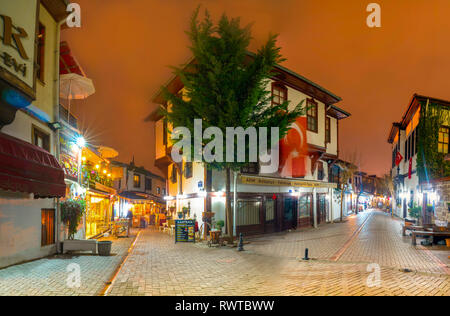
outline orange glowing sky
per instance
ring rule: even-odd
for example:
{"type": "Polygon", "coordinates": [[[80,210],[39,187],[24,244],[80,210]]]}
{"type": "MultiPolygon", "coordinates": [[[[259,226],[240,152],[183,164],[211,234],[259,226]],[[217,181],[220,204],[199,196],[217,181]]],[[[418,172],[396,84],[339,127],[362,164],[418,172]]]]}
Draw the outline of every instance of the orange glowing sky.
{"type": "Polygon", "coordinates": [[[134,154],[136,163],[161,174],[153,165],[154,149],[153,125],[144,120],[155,107],[150,98],[172,75],[168,65],[179,65],[190,57],[187,38],[185,33],[193,10],[200,4],[209,10],[215,20],[224,12],[233,17],[240,16],[243,24],[253,23],[253,49],[260,47],[270,32],[278,34],[283,56],[288,59],[283,65],[304,76],[343,98],[337,105],[352,113],[352,117],[340,122],[340,150],[344,156],[356,151],[362,153],[361,170],[382,175],[389,168],[391,160],[390,147],[386,140],[392,122],[400,120],[413,94],[417,93],[450,100],[450,0],[440,0],[221,0],[200,1],[182,0],[77,0],[82,10],[82,28],[63,30],[62,39],[68,41],[72,51],[88,76],[93,79],[97,92],[86,100],[77,102],[73,108],[93,142],[116,148],[120,153],[119,160],[129,162],[134,154]],[[382,10],[382,28],[371,29],[366,26],[366,6],[372,2],[380,3],[382,10]]]}

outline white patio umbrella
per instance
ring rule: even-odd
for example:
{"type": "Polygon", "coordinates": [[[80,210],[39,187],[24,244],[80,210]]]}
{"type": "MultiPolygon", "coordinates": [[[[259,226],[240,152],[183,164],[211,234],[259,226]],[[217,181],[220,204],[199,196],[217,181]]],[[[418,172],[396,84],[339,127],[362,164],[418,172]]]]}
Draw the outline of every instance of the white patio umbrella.
{"type": "Polygon", "coordinates": [[[95,93],[95,88],[92,80],[88,78],[75,73],[71,73],[67,74],[60,75],[60,97],[68,100],[68,123],[70,118],[70,105],[72,99],[84,99],[91,95],[95,93]]]}

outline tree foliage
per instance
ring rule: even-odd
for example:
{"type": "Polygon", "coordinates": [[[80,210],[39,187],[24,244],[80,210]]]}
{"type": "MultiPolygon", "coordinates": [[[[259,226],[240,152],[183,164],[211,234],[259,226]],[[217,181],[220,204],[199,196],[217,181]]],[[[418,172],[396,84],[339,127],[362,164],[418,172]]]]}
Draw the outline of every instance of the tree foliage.
{"type": "MultiPolygon", "coordinates": [[[[245,129],[249,127],[279,127],[281,138],[287,133],[290,125],[298,117],[304,114],[304,110],[300,104],[290,111],[288,102],[278,105],[269,106],[271,102],[271,95],[267,88],[275,66],[284,60],[280,53],[280,48],[276,46],[276,35],[271,35],[266,43],[254,54],[249,54],[248,49],[251,39],[250,26],[241,27],[239,18],[229,18],[224,14],[216,26],[206,10],[204,20],[199,22],[199,8],[193,14],[188,34],[191,44],[190,48],[194,61],[175,69],[175,74],[179,76],[185,88],[185,95],[175,94],[163,88],[165,97],[171,106],[164,111],[164,116],[173,127],[187,127],[191,133],[191,158],[194,153],[194,119],[202,119],[202,131],[209,127],[219,127],[225,136],[227,127],[241,127],[245,129]]],[[[225,155],[227,149],[224,141],[224,153],[223,162],[208,164],[211,168],[219,169],[230,168],[237,171],[244,163],[239,163],[235,156],[234,162],[226,162],[225,155]]],[[[234,153],[236,157],[236,139],[234,145],[234,153]]],[[[203,139],[202,146],[207,145],[203,139]]],[[[270,146],[270,130],[268,142],[270,146]]],[[[248,153],[248,141],[246,152],[248,153]]]]}
{"type": "Polygon", "coordinates": [[[60,203],[61,209],[61,221],[67,225],[68,229],[68,238],[73,239],[77,231],[83,215],[85,211],[86,207],[86,200],[76,200],[70,199],[60,203]]]}
{"type": "Polygon", "coordinates": [[[422,102],[420,112],[420,119],[418,127],[418,140],[417,144],[418,148],[417,161],[417,171],[420,182],[426,182],[431,180],[450,176],[450,162],[445,161],[445,154],[438,152],[438,147],[439,129],[443,126],[450,126],[450,112],[438,104],[431,103],[427,105],[422,102]]]}

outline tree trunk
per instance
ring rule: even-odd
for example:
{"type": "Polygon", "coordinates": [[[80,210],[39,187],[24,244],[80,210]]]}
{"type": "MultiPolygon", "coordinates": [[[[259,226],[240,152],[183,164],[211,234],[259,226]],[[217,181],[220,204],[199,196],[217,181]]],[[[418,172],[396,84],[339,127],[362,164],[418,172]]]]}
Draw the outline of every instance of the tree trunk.
{"type": "Polygon", "coordinates": [[[233,215],[231,205],[231,171],[229,167],[227,167],[226,170],[226,203],[225,207],[226,219],[227,226],[226,224],[226,230],[227,236],[230,238],[230,242],[234,241],[233,240],[233,215]]]}

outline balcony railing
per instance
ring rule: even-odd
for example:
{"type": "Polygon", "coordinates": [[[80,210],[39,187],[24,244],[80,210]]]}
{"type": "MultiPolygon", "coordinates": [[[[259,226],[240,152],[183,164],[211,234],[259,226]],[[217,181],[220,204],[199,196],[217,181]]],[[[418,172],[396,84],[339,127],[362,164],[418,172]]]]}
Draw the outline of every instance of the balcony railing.
{"type": "Polygon", "coordinates": [[[71,114],[68,117],[68,111],[64,106],[60,105],[59,108],[59,112],[60,120],[65,122],[69,124],[71,126],[77,129],[78,128],[77,123],[77,118],[71,114]]]}

